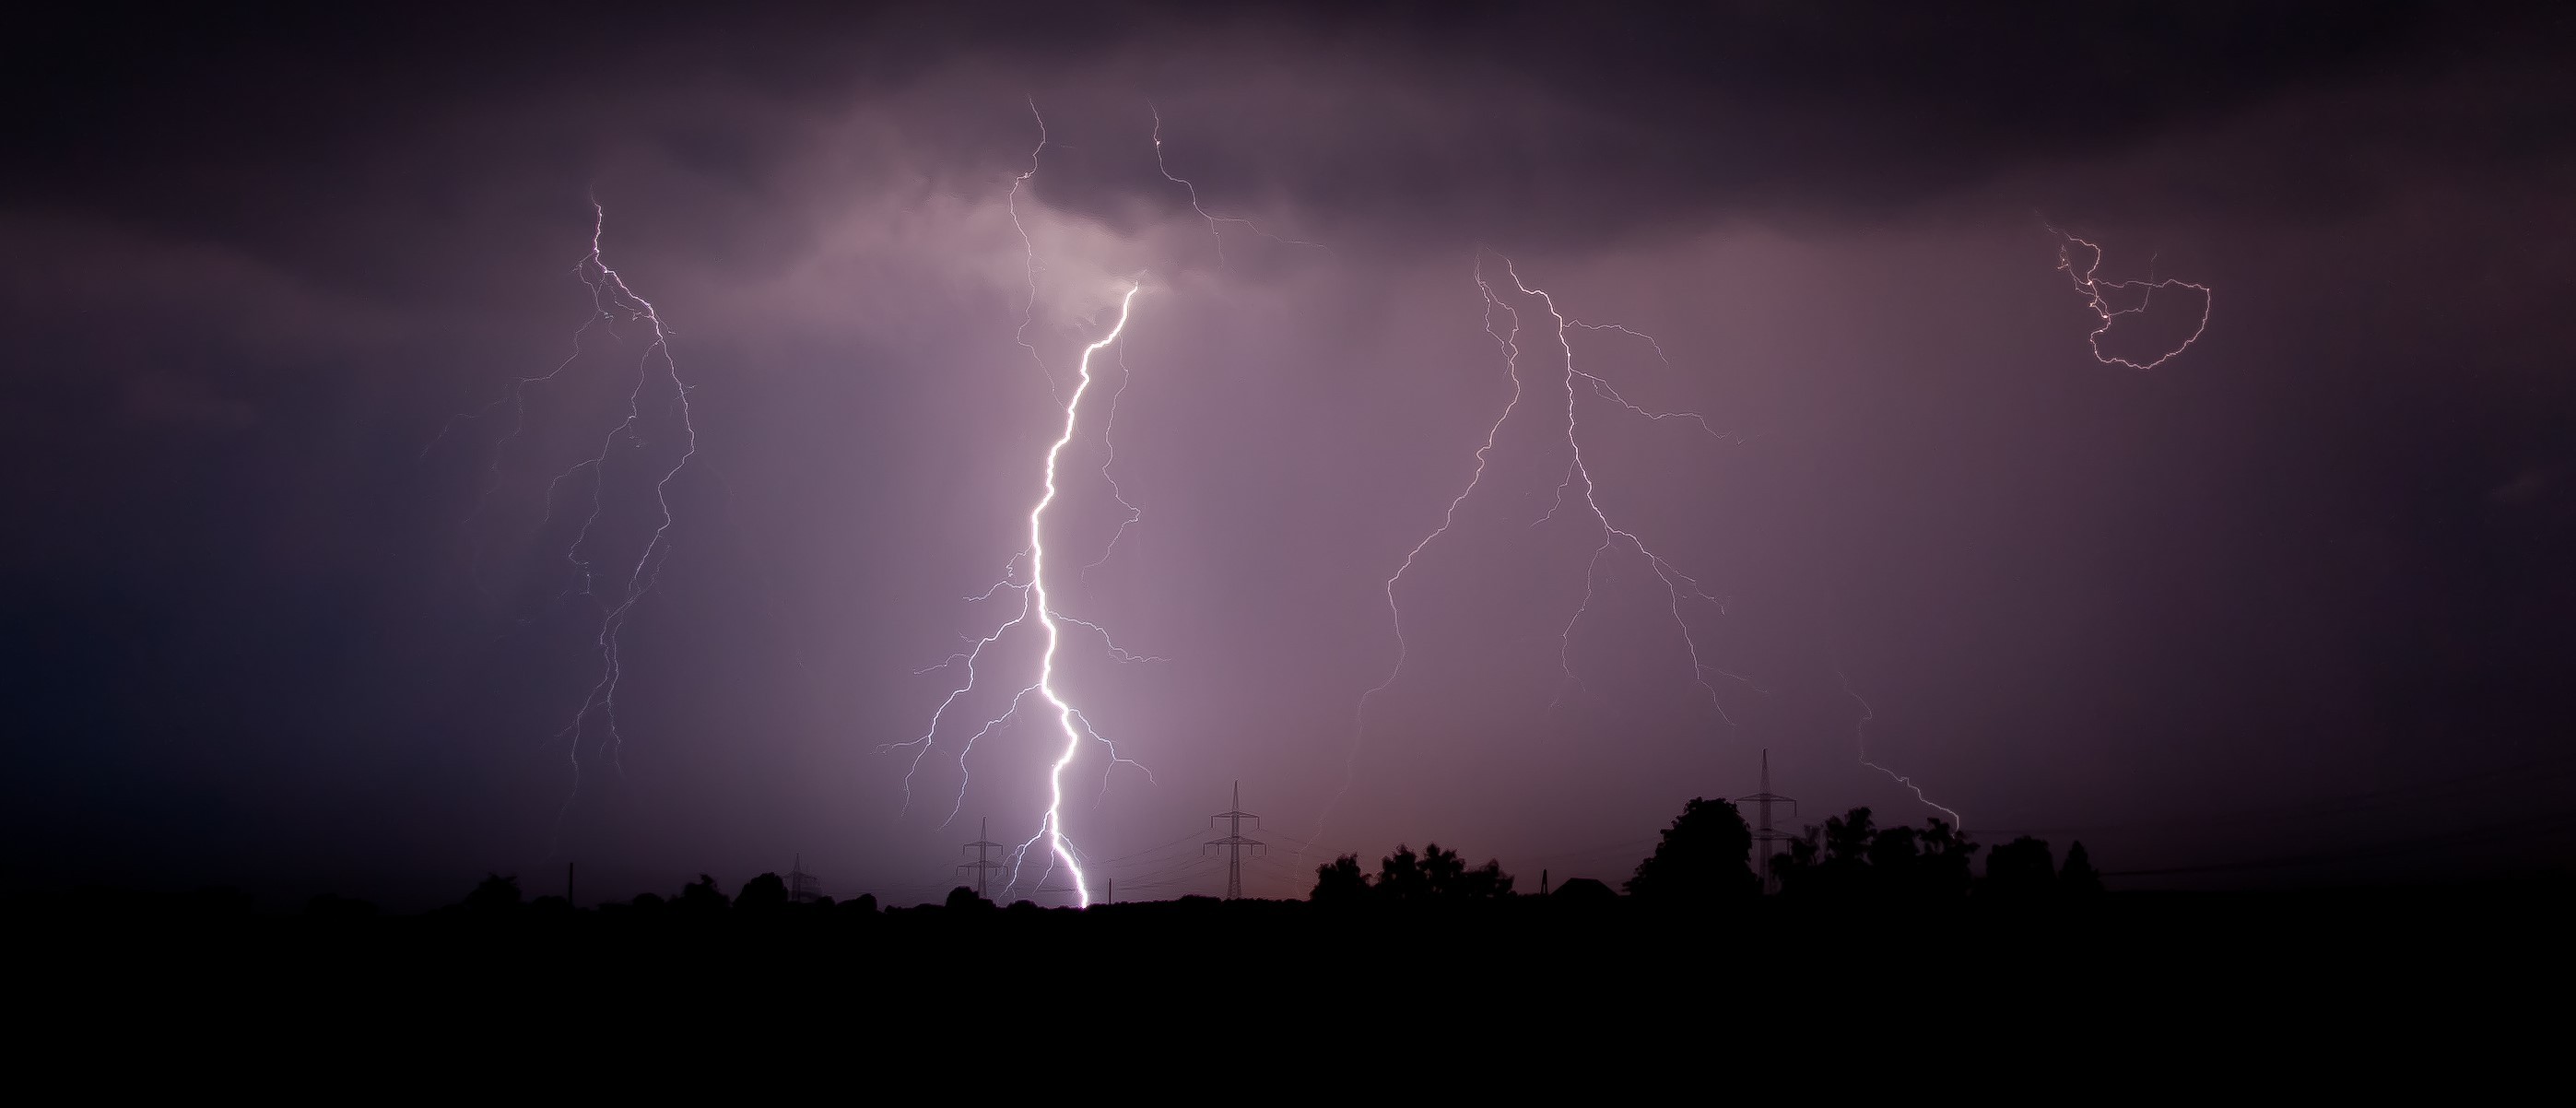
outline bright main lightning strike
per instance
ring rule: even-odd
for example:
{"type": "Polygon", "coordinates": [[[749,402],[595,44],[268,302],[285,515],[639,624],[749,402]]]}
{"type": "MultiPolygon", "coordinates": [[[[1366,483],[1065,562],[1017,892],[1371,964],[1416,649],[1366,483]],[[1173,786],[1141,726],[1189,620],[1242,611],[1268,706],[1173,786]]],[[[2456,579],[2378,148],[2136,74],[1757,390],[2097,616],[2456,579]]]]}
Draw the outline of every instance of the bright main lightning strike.
{"type": "Polygon", "coordinates": [[[1050,841],[1054,857],[1069,869],[1080,906],[1089,907],[1088,884],[1062,827],[1062,773],[1079,752],[1084,733],[1090,731],[1086,720],[1081,731],[1076,730],[1077,712],[1051,685],[1061,632],[1049,608],[1045,580],[1044,515],[1057,496],[1056,462],[1077,431],[1080,404],[1091,383],[1090,360],[1095,353],[1115,342],[1125,327],[1138,286],[1132,284],[1121,300],[1118,320],[1107,335],[1085,347],[1080,360],[1075,391],[1066,405],[1064,430],[1046,454],[1044,493],[1030,511],[1030,604],[1046,633],[1046,646],[1035,688],[1056,710],[1066,744],[1050,771],[1050,801],[1038,834],[1020,848],[1022,852],[1042,838],[1050,841]]]}
{"type": "Polygon", "coordinates": [[[2104,254],[2098,245],[2050,226],[2049,230],[2059,238],[2059,269],[2067,274],[2100,322],[2087,339],[2094,357],[2103,364],[2148,371],[2181,354],[2200,338],[2208,325],[2213,299],[2209,286],[2169,278],[2159,280],[2105,281],[2096,276],[2104,254]],[[2174,288],[2190,289],[2200,295],[2201,314],[2191,333],[2179,345],[2144,363],[2102,353],[2100,342],[2120,317],[2141,314],[2149,307],[2154,292],[2174,288]],[[2126,308],[2113,308],[2108,292],[2139,289],[2137,304],[2126,308]],[[2079,268],[2076,258],[2079,248],[2091,255],[2079,268]]]}
{"type": "MultiPolygon", "coordinates": [[[[1035,834],[1014,852],[1010,887],[1017,887],[1028,850],[1046,842],[1049,862],[1036,881],[1042,889],[1058,863],[1068,869],[1079,904],[1090,905],[1087,877],[1065,828],[1063,774],[1078,756],[1086,738],[1109,749],[1107,772],[1122,764],[1145,768],[1123,756],[1055,686],[1056,668],[1066,623],[1099,634],[1111,658],[1121,662],[1158,660],[1121,649],[1102,625],[1067,615],[1053,608],[1047,576],[1046,519],[1059,494],[1058,467],[1065,450],[1081,432],[1081,407],[1094,383],[1093,356],[1116,343],[1127,325],[1140,284],[1130,283],[1120,300],[1117,318],[1106,334],[1085,346],[1078,361],[1075,387],[1062,403],[1062,430],[1046,452],[1042,469],[1042,493],[1027,511],[1028,544],[1005,565],[1003,579],[969,602],[984,602],[1007,590],[1020,594],[1020,610],[932,670],[963,665],[966,680],[951,689],[937,706],[925,731],[916,738],[881,749],[916,748],[904,781],[905,805],[910,806],[913,779],[940,734],[949,709],[979,686],[984,651],[1019,627],[1033,622],[1044,637],[1036,679],[1015,691],[1001,713],[987,720],[957,750],[960,784],[949,820],[961,812],[970,778],[968,760],[977,741],[1007,726],[1033,696],[1051,708],[1065,744],[1050,766],[1049,799],[1035,834]]],[[[1034,313],[1038,261],[1016,206],[1017,191],[1037,172],[1037,158],[1046,145],[1043,119],[1039,116],[1040,138],[1029,170],[1015,177],[1006,205],[1028,256],[1029,300],[1016,336],[1042,370],[1046,367],[1026,335],[1034,313]]],[[[1105,460],[1101,472],[1128,516],[1119,531],[1138,517],[1137,510],[1118,488],[1105,460]]],[[[1123,375],[1119,389],[1112,393],[1111,420],[1126,380],[1123,375]]],[[[1100,558],[1104,562],[1117,541],[1114,536],[1100,558]]]]}

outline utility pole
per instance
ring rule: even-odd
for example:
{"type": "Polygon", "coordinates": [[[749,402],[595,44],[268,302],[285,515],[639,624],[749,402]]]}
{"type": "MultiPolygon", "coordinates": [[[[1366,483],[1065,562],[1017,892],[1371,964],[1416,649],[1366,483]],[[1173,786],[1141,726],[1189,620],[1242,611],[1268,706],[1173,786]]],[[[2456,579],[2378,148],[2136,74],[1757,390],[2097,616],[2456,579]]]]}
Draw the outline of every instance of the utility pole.
{"type": "Polygon", "coordinates": [[[575,862],[567,861],[567,883],[566,900],[568,904],[577,907],[575,899],[575,862]]]}
{"type": "Polygon", "coordinates": [[[1225,846],[1230,853],[1226,900],[1242,899],[1242,888],[1240,862],[1242,849],[1246,847],[1266,848],[1266,843],[1242,837],[1240,824],[1243,819],[1254,819],[1258,830],[1260,816],[1240,811],[1240,790],[1238,781],[1234,787],[1232,811],[1211,816],[1211,827],[1218,820],[1229,820],[1229,835],[1220,839],[1207,841],[1205,847],[1225,846]]]}
{"type": "Polygon", "coordinates": [[[1758,861],[1761,889],[1766,894],[1776,891],[1771,871],[1772,843],[1796,838],[1791,834],[1773,830],[1772,811],[1774,803],[1788,803],[1792,808],[1790,815],[1796,816],[1794,799],[1772,793],[1768,765],[1768,751],[1766,747],[1762,753],[1759,793],[1739,798],[1734,802],[1740,806],[1748,800],[1756,805],[1757,825],[1753,833],[1754,848],[1758,861]]]}
{"type": "Polygon", "coordinates": [[[989,817],[979,819],[979,841],[964,844],[964,848],[975,850],[976,860],[970,863],[962,863],[955,868],[961,871],[972,869],[975,873],[976,892],[979,898],[990,900],[987,891],[990,871],[1006,868],[1002,863],[988,860],[988,851],[1001,849],[1004,844],[988,841],[989,817]]]}

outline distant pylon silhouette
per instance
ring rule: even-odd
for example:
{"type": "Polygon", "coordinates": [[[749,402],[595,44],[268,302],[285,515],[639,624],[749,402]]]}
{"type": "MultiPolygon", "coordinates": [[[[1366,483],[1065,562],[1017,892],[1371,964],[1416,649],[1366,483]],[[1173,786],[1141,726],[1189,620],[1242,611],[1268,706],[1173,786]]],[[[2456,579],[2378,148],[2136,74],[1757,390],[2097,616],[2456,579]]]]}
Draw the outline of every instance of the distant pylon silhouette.
{"type": "Polygon", "coordinates": [[[1769,844],[1796,838],[1791,834],[1774,830],[1772,824],[1772,805],[1778,802],[1791,805],[1791,816],[1796,816],[1795,799],[1771,793],[1767,747],[1762,753],[1759,793],[1738,798],[1735,802],[1739,806],[1748,801],[1756,805],[1758,821],[1753,834],[1754,850],[1758,861],[1761,889],[1766,894],[1776,891],[1771,866],[1773,851],[1769,844]]]}
{"type": "Polygon", "coordinates": [[[820,878],[802,870],[800,852],[786,877],[790,903],[803,904],[814,903],[822,897],[820,878]]]}
{"type": "Polygon", "coordinates": [[[1242,819],[1254,819],[1258,830],[1260,816],[1240,811],[1240,789],[1238,781],[1234,786],[1232,810],[1211,816],[1211,826],[1220,819],[1229,821],[1229,836],[1207,842],[1204,847],[1224,846],[1230,853],[1226,899],[1242,899],[1242,888],[1240,862],[1244,847],[1267,848],[1265,843],[1243,837],[1240,833],[1242,819]]]}
{"type": "Polygon", "coordinates": [[[976,891],[979,898],[990,900],[987,892],[988,878],[991,871],[1006,868],[1002,863],[988,860],[988,850],[999,850],[1004,844],[988,841],[989,816],[979,820],[979,841],[964,844],[964,849],[973,849],[976,853],[976,861],[969,863],[962,863],[956,867],[960,871],[971,869],[976,871],[976,891]]]}

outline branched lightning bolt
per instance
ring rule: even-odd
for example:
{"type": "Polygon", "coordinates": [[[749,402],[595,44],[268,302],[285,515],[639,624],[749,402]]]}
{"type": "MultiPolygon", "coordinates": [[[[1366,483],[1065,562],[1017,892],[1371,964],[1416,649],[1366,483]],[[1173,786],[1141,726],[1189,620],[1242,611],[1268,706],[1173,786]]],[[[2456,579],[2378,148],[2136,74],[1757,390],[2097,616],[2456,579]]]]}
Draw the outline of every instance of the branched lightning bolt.
{"type": "MultiPolygon", "coordinates": [[[[1548,293],[1525,285],[1509,258],[1502,258],[1505,271],[1520,294],[1539,298],[1555,322],[1555,334],[1564,355],[1567,439],[1572,457],[1554,503],[1538,524],[1553,518],[1568,488],[1580,481],[1585,504],[1604,533],[1587,566],[1584,600],[1561,632],[1560,662],[1569,684],[1576,681],[1571,661],[1571,634],[1589,607],[1601,557],[1623,544],[1645,559],[1667,590],[1669,611],[1682,636],[1694,681],[1704,690],[1720,719],[1733,723],[1708,675],[1719,674],[1761,689],[1748,679],[1706,664],[1683,612],[1684,599],[1706,601],[1724,615],[1728,602],[1711,594],[1631,531],[1616,526],[1598,502],[1578,432],[1578,378],[1597,396],[1648,420],[1689,419],[1712,437],[1742,443],[1743,438],[1718,431],[1705,416],[1694,412],[1658,412],[1629,401],[1609,381],[1576,365],[1571,338],[1572,330],[1612,331],[1644,341],[1664,360],[1661,344],[1651,336],[1617,324],[1591,324],[1563,316],[1548,293]]],[[[1384,679],[1358,697],[1344,783],[1319,818],[1319,828],[1349,791],[1366,733],[1366,711],[1371,701],[1397,683],[1409,651],[1397,589],[1429,546],[1453,528],[1460,507],[1479,487],[1501,430],[1517,409],[1526,389],[1520,366],[1521,313],[1498,295],[1484,273],[1484,253],[1478,253],[1473,276],[1482,299],[1484,328],[1501,353],[1512,392],[1476,450],[1470,480],[1448,503],[1438,524],[1408,550],[1383,587],[1398,651],[1384,679]],[[1508,321],[1497,330],[1497,311],[1508,321]]]]}
{"type": "MultiPolygon", "coordinates": [[[[479,524],[505,480],[504,465],[508,447],[526,428],[526,394],[529,386],[550,383],[574,364],[584,352],[583,340],[593,326],[613,317],[602,306],[599,288],[589,271],[595,259],[596,241],[593,255],[575,264],[574,272],[593,293],[592,309],[572,337],[570,352],[550,370],[542,374],[513,378],[502,396],[481,408],[452,416],[417,456],[422,462],[459,424],[481,420],[506,406],[511,410],[510,426],[487,448],[483,480],[474,509],[461,523],[471,537],[468,575],[488,606],[496,602],[481,574],[484,540],[479,524]]],[[[550,513],[553,484],[549,484],[547,506],[550,513]]]]}
{"type": "Polygon", "coordinates": [[[642,446],[638,425],[643,419],[644,394],[651,379],[648,367],[659,356],[685,436],[684,452],[654,483],[660,522],[625,577],[616,599],[608,604],[595,642],[601,660],[601,674],[560,736],[568,738],[571,757],[578,773],[580,745],[594,710],[600,715],[607,736],[600,743],[617,765],[624,742],[616,720],[616,696],[623,678],[623,632],[637,604],[658,582],[659,567],[669,554],[668,536],[674,520],[668,487],[697,452],[697,435],[688,401],[689,387],[680,377],[669,351],[669,335],[653,304],[632,291],[619,273],[601,260],[604,208],[594,203],[595,221],[591,252],[586,260],[595,302],[609,320],[622,311],[630,322],[641,320],[650,324],[652,339],[639,359],[627,416],[604,437],[599,452],[556,478],[557,484],[578,468],[589,467],[593,477],[592,507],[565,556],[583,575],[582,595],[593,595],[594,572],[580,553],[599,517],[609,452],[621,438],[633,446],[642,446]]]}
{"type": "Polygon", "coordinates": [[[1017,207],[1017,198],[1022,187],[1038,172],[1040,156],[1047,145],[1047,133],[1043,118],[1031,96],[1028,105],[1039,132],[1037,144],[1032,148],[1030,168],[1014,177],[1006,196],[1006,211],[1024,246],[1024,270],[1027,292],[1022,319],[1015,335],[1016,340],[1029,354],[1032,361],[1053,387],[1053,377],[1036,348],[1027,338],[1027,331],[1033,320],[1037,288],[1037,275],[1042,268],[1017,207]]]}
{"type": "MultiPolygon", "coordinates": [[[[1050,771],[1050,800],[1037,835],[1020,847],[1020,855],[1043,838],[1051,843],[1053,859],[1061,860],[1070,871],[1080,907],[1089,907],[1088,884],[1062,826],[1062,773],[1078,754],[1088,723],[1077,731],[1077,711],[1051,685],[1062,630],[1048,607],[1045,574],[1044,521],[1046,510],[1057,498],[1056,466],[1059,456],[1077,433],[1081,400],[1092,382],[1090,362],[1093,355],[1116,341],[1124,329],[1139,285],[1131,285],[1121,300],[1118,319],[1107,335],[1085,347],[1079,363],[1076,386],[1066,406],[1063,430],[1046,455],[1043,494],[1029,512],[1029,609],[1035,613],[1047,639],[1034,689],[1055,709],[1067,743],[1050,771]]],[[[1119,760],[1112,746],[1112,760],[1119,760]]],[[[1016,862],[1013,883],[1017,881],[1016,862]]]]}
{"type": "MultiPolygon", "coordinates": [[[[987,720],[957,749],[960,782],[949,820],[960,814],[969,783],[969,756],[979,740],[1013,724],[1033,696],[1051,709],[1065,745],[1050,766],[1048,803],[1039,819],[1037,833],[1014,850],[1010,887],[1017,887],[1028,850],[1047,843],[1048,864],[1036,882],[1041,889],[1059,862],[1071,873],[1078,900],[1084,907],[1091,903],[1080,856],[1065,831],[1063,775],[1088,741],[1098,742],[1109,752],[1102,788],[1118,765],[1133,766],[1152,778],[1150,769],[1124,756],[1055,685],[1056,667],[1067,623],[1098,634],[1110,658],[1123,663],[1161,660],[1123,649],[1103,625],[1058,611],[1050,595],[1045,527],[1049,510],[1059,498],[1058,466],[1067,447],[1081,434],[1082,405],[1095,383],[1094,356],[1117,343],[1125,328],[1141,284],[1131,282],[1119,301],[1117,318],[1106,334],[1085,346],[1078,361],[1075,387],[1061,401],[1062,428],[1043,458],[1041,494],[1027,512],[1028,544],[1005,564],[1003,578],[969,602],[985,602],[1006,591],[1019,594],[1018,610],[962,650],[921,673],[963,666],[965,678],[942,697],[926,729],[914,739],[881,747],[881,752],[912,746],[916,751],[904,779],[905,808],[911,804],[913,779],[941,733],[949,710],[980,685],[985,651],[1017,629],[1032,623],[1044,636],[1035,679],[1015,690],[1001,713],[987,720]]],[[[1029,169],[1014,178],[1005,203],[1027,257],[1028,297],[1016,337],[1043,371],[1044,360],[1026,334],[1033,320],[1040,264],[1016,203],[1019,190],[1035,173],[1046,142],[1043,118],[1030,102],[1040,133],[1029,169]]],[[[1100,471],[1133,524],[1139,513],[1118,488],[1105,460],[1100,471]]],[[[1125,385],[1123,350],[1121,386],[1111,394],[1111,420],[1125,385]]],[[[1115,535],[1101,559],[1116,547],[1115,535]]]]}
{"type": "Polygon", "coordinates": [[[1285,238],[1265,230],[1252,220],[1240,217],[1217,215],[1204,208],[1194,183],[1172,173],[1164,157],[1161,135],[1162,123],[1158,107],[1149,99],[1148,104],[1153,120],[1152,141],[1158,168],[1166,179],[1187,189],[1193,210],[1205,220],[1215,240],[1221,271],[1226,264],[1221,224],[1237,224],[1261,237],[1283,245],[1307,247],[1330,252],[1323,244],[1285,238]]]}
{"type": "MultiPolygon", "coordinates": [[[[697,454],[698,440],[688,396],[693,387],[682,379],[670,351],[670,334],[654,305],[633,290],[618,271],[603,262],[604,208],[594,200],[594,225],[589,252],[572,267],[591,294],[591,311],[572,337],[570,353],[546,373],[512,379],[502,396],[480,409],[451,418],[429,446],[434,447],[459,423],[479,420],[506,407],[512,415],[508,429],[489,447],[477,509],[467,519],[468,528],[489,509],[491,499],[503,483],[506,450],[527,428],[526,398],[530,387],[555,381],[585,353],[585,340],[594,326],[615,337],[617,321],[647,323],[651,336],[637,362],[626,415],[606,433],[596,451],[550,479],[543,498],[544,521],[551,521],[560,487],[586,470],[593,486],[590,509],[563,557],[577,581],[557,598],[587,598],[601,613],[594,641],[600,673],[556,739],[565,742],[575,781],[564,811],[579,795],[585,746],[605,752],[613,765],[619,764],[623,741],[617,718],[617,697],[624,677],[623,634],[638,604],[658,583],[658,575],[671,550],[670,538],[675,519],[669,487],[697,454]],[[616,446],[643,447],[648,400],[664,395],[683,432],[683,451],[652,480],[660,521],[632,563],[603,573],[585,550],[604,510],[604,492],[616,446]],[[589,740],[594,723],[605,734],[594,744],[589,740]],[[607,593],[598,588],[603,576],[613,584],[607,593]]],[[[471,572],[479,592],[491,599],[480,573],[482,538],[477,532],[471,572]]]]}
{"type": "Polygon", "coordinates": [[[1366,734],[1366,710],[1371,700],[1392,686],[1401,674],[1409,649],[1403,630],[1402,614],[1395,590],[1425,549],[1453,527],[1458,509],[1480,485],[1500,431],[1520,403],[1524,389],[1518,370],[1517,347],[1519,312],[1498,300],[1492,293],[1483,272],[1480,253],[1473,276],[1483,296],[1483,325],[1504,356],[1507,377],[1511,386],[1510,396],[1474,453],[1474,465],[1469,481],[1445,508],[1439,525],[1409,548],[1398,567],[1383,586],[1398,652],[1383,680],[1361,694],[1355,707],[1353,737],[1346,761],[1345,781],[1319,819],[1327,819],[1348,790],[1355,776],[1357,758],[1366,734]],[[1494,313],[1498,308],[1511,319],[1507,331],[1496,331],[1494,313]]]}
{"type": "Polygon", "coordinates": [[[2104,365],[2116,365],[2141,371],[2153,369],[2188,349],[2206,331],[2213,300],[2209,286],[2170,278],[2158,280],[2106,281],[2096,276],[2104,252],[2094,243],[2050,226],[2049,231],[2059,239],[2058,269],[2065,272],[2099,320],[2099,325],[2087,338],[2094,357],[2104,365]],[[2202,313],[2191,334],[2175,347],[2144,364],[2119,356],[2107,356],[2100,350],[2100,341],[2120,317],[2145,313],[2155,291],[2173,288],[2191,289],[2199,295],[2202,313]],[[2107,295],[2111,290],[2140,290],[2138,301],[2133,307],[2114,309],[2107,295]],[[2079,268],[2076,260],[2079,249],[2091,255],[2079,268]]]}
{"type": "Polygon", "coordinates": [[[1854,690],[1844,672],[1838,668],[1834,671],[1845,694],[1860,706],[1862,714],[1854,725],[1860,763],[1884,774],[1910,790],[1923,805],[1946,813],[1951,819],[1953,827],[1964,827],[1964,822],[1955,810],[1928,799],[1921,788],[1908,777],[1897,773],[1870,759],[1866,745],[1866,724],[1874,719],[1874,711],[1866,700],[1854,690]]]}
{"type": "Polygon", "coordinates": [[[1111,490],[1112,498],[1128,514],[1120,522],[1099,557],[1083,568],[1085,581],[1089,571],[1105,564],[1114,553],[1126,530],[1142,518],[1141,509],[1125,497],[1123,489],[1112,472],[1116,457],[1114,428],[1123,395],[1132,379],[1132,371],[1127,366],[1122,345],[1117,351],[1120,379],[1119,387],[1112,392],[1109,408],[1103,423],[1103,444],[1104,456],[1099,472],[1111,490]]]}
{"type": "MultiPolygon", "coordinates": [[[[1686,596],[1713,605],[1723,616],[1727,601],[1707,592],[1694,578],[1682,573],[1634,532],[1618,527],[1597,500],[1597,486],[1584,457],[1579,431],[1577,378],[1589,382],[1595,392],[1631,411],[1653,418],[1690,417],[1712,435],[1717,435],[1704,418],[1691,413],[1652,413],[1627,401],[1598,376],[1577,367],[1570,333],[1577,325],[1559,312],[1551,293],[1527,286],[1506,258],[1506,269],[1520,293],[1538,297],[1556,323],[1555,333],[1565,362],[1566,438],[1570,453],[1569,468],[1557,491],[1557,502],[1538,523],[1552,519],[1567,490],[1579,481],[1584,503],[1604,536],[1587,564],[1585,596],[1561,633],[1560,660],[1567,684],[1580,684],[1571,664],[1571,634],[1589,609],[1600,559],[1622,543],[1642,557],[1667,589],[1669,612],[1682,637],[1695,682],[1702,688],[1721,720],[1733,723],[1708,677],[1714,670],[1703,662],[1698,644],[1681,609],[1686,596]]],[[[1590,327],[1595,330],[1615,329],[1644,339],[1661,351],[1652,338],[1629,329],[1611,325],[1590,327]]]]}

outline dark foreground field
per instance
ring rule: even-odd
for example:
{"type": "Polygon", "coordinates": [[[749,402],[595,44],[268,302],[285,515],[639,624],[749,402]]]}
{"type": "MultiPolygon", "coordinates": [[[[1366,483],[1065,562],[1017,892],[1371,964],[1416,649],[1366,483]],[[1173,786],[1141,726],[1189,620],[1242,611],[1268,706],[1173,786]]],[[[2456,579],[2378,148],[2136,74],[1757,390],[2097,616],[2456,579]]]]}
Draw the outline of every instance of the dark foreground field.
{"type": "Polygon", "coordinates": [[[1628,1074],[1691,1071],[1770,1086],[1809,1079],[1961,1089],[2080,1078],[2083,1099],[2196,1074],[2232,1073],[2284,1092],[2450,1081],[2453,1093],[2566,1051],[2571,890],[2548,884],[2294,894],[2113,894],[2078,904],[1761,904],[1722,914],[1653,913],[1625,900],[1576,905],[1538,897],[1412,908],[1191,900],[1066,910],[837,907],[646,913],[541,907],[400,917],[342,911],[266,918],[219,898],[97,898],[17,904],[17,1010],[36,1015],[20,1049],[198,1051],[229,1063],[284,1050],[342,1058],[561,1060],[585,1073],[606,1052],[665,1067],[749,1048],[864,1068],[1019,1067],[1063,1051],[1062,1081],[1125,1059],[1168,1058],[1194,1066],[1250,1052],[1268,1083],[1348,1080],[1383,1070],[1454,1081],[1618,1081],[1602,1059],[1627,1058],[1628,1074]]]}

